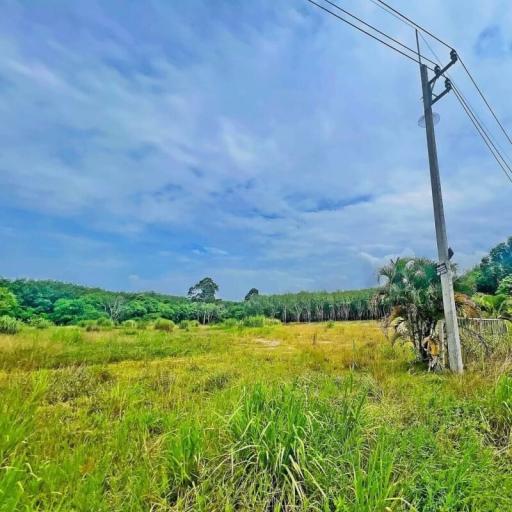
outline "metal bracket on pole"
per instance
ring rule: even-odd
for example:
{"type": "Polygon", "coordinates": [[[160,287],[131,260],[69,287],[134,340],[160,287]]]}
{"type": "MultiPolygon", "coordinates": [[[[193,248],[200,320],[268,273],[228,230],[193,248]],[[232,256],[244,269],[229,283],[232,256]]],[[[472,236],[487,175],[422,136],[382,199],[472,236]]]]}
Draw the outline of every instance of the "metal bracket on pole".
{"type": "Polygon", "coordinates": [[[430,85],[433,86],[436,80],[446,72],[451,66],[457,62],[458,58],[456,51],[452,49],[450,53],[450,61],[447,65],[442,68],[441,68],[437,64],[434,68],[435,75],[429,82],[430,85]]]}
{"type": "Polygon", "coordinates": [[[435,95],[435,98],[431,101],[431,105],[435,104],[438,101],[444,96],[452,90],[452,85],[450,79],[447,78],[445,81],[445,89],[441,94],[437,95],[435,95]]]}

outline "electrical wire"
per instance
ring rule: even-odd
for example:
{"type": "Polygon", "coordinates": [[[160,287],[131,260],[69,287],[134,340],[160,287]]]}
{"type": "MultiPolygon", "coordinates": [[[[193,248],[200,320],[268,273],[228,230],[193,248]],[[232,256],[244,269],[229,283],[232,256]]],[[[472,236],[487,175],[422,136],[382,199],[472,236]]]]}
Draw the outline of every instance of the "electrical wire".
{"type": "Polygon", "coordinates": [[[491,153],[510,182],[512,183],[512,169],[508,165],[503,159],[503,158],[492,142],[485,133],[482,129],[481,126],[471,110],[461,97],[459,91],[454,86],[453,90],[456,97],[459,102],[465,111],[480,136],[489,149],[491,153]],[[500,157],[504,162],[500,161],[500,157]],[[510,171],[510,175],[508,171],[510,171]]]}
{"type": "MultiPolygon", "coordinates": [[[[500,162],[496,156],[495,151],[510,173],[512,174],[512,169],[509,163],[510,159],[507,153],[503,149],[498,142],[491,137],[490,132],[483,122],[476,113],[475,110],[459,88],[456,85],[453,79],[451,79],[446,73],[446,77],[451,80],[452,86],[457,99],[465,111],[471,121],[495,158],[502,169],[505,173],[508,179],[512,181],[507,171],[500,162]]],[[[440,66],[441,64],[440,59],[421,32],[419,32],[420,36],[437,61],[440,66]]]]}
{"type": "MultiPolygon", "coordinates": [[[[371,2],[411,27],[415,28],[425,33],[448,48],[452,49],[453,47],[442,40],[431,32],[415,22],[405,15],[384,1],[382,0],[370,0],[371,2]]],[[[461,57],[459,55],[459,60],[464,70],[468,76],[496,122],[510,144],[512,145],[512,139],[499,119],[491,105],[484,94],[481,88],[478,84],[461,57]]],[[[431,52],[435,54],[430,47],[431,52]]],[[[422,37],[426,43],[426,39],[422,37]]]]}
{"type": "MultiPolygon", "coordinates": [[[[422,55],[419,50],[416,51],[349,12],[329,0],[323,0],[328,4],[393,42],[415,55],[415,58],[364,29],[313,0],[307,1],[343,22],[414,62],[421,65],[421,58],[435,65],[436,63],[422,55]]],[[[456,97],[480,136],[507,177],[512,182],[512,168],[507,162],[494,142],[487,129],[480,120],[469,103],[452,81],[452,88],[456,97]]],[[[369,0],[411,27],[418,30],[423,40],[440,65],[439,58],[423,36],[422,31],[452,50],[452,47],[398,11],[382,0],[369,0]]],[[[459,59],[465,70],[484,101],[510,142],[512,142],[499,120],[469,71],[460,58],[459,59]]],[[[429,70],[434,71],[431,67],[427,66],[429,70]]]]}
{"type": "MultiPolygon", "coordinates": [[[[405,24],[405,22],[424,32],[448,48],[453,50],[453,46],[445,42],[425,28],[418,24],[396,9],[382,0],[374,0],[377,2],[388,10],[396,14],[405,24]]],[[[375,1],[371,0],[373,4],[375,1]]]]}
{"type": "MultiPolygon", "coordinates": [[[[394,46],[379,38],[373,34],[365,30],[339,15],[333,12],[322,5],[318,3],[313,0],[307,0],[307,1],[326,12],[356,29],[374,39],[393,50],[414,62],[418,64],[420,62],[410,55],[402,51],[394,46]]],[[[416,56],[416,51],[412,50],[416,56]]],[[[387,37],[391,39],[390,35],[385,37],[387,37]]],[[[429,67],[432,71],[433,69],[429,67]]]]}
{"type": "Polygon", "coordinates": [[[383,36],[397,44],[403,48],[414,54],[419,58],[422,58],[427,61],[436,66],[436,62],[420,54],[415,50],[396,39],[383,32],[374,26],[368,23],[335,3],[330,0],[322,0],[331,6],[347,15],[356,20],[360,23],[370,28],[379,34],[383,36]]]}
{"type": "Polygon", "coordinates": [[[480,96],[488,108],[501,130],[504,134],[508,140],[510,144],[512,144],[512,140],[502,124],[499,120],[493,109],[487,100],[481,89],[476,82],[474,78],[465,64],[463,60],[459,58],[460,62],[473,84],[477,90],[480,96]]]}

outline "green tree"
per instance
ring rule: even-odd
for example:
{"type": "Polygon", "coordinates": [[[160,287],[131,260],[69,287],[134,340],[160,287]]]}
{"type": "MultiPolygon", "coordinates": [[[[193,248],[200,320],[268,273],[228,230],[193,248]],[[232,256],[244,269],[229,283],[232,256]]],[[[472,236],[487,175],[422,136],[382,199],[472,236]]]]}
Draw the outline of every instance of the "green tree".
{"type": "Polygon", "coordinates": [[[512,237],[509,237],[507,241],[499,244],[490,251],[489,256],[483,258],[478,268],[479,272],[476,280],[477,290],[480,292],[493,294],[496,293],[500,281],[507,276],[512,274],[512,237]]]}
{"type": "Polygon", "coordinates": [[[16,297],[13,293],[6,288],[0,286],[0,316],[5,315],[15,316],[16,311],[18,304],[16,297]]]}
{"type": "Polygon", "coordinates": [[[259,290],[256,288],[251,288],[247,294],[245,296],[244,301],[248,301],[252,299],[254,297],[259,296],[259,290]]]}
{"type": "Polygon", "coordinates": [[[189,289],[188,294],[189,299],[193,301],[202,302],[215,302],[215,295],[219,288],[217,284],[209,277],[205,277],[200,281],[189,289]]]}
{"type": "Polygon", "coordinates": [[[499,284],[497,290],[497,295],[505,295],[512,296],[512,274],[510,274],[502,279],[499,284]]]}
{"type": "Polygon", "coordinates": [[[55,304],[54,309],[51,315],[51,319],[57,324],[72,324],[82,320],[92,320],[100,318],[102,315],[92,304],[81,298],[79,299],[58,299],[55,304]]]}
{"type": "MultiPolygon", "coordinates": [[[[423,358],[427,357],[422,341],[434,334],[437,321],[443,317],[442,289],[437,270],[436,262],[423,258],[397,258],[380,269],[379,274],[384,282],[377,299],[389,309],[388,324],[393,327],[397,336],[410,339],[414,343],[417,353],[423,358]]],[[[455,301],[460,316],[478,316],[479,311],[477,306],[465,294],[455,293],[455,301]]]]}

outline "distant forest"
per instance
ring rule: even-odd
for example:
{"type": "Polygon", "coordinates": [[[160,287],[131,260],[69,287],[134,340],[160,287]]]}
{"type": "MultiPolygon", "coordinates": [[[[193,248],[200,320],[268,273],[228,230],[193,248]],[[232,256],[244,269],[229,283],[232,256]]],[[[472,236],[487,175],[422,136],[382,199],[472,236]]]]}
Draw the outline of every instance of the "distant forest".
{"type": "MultiPolygon", "coordinates": [[[[276,295],[261,295],[256,287],[249,290],[244,300],[239,302],[216,299],[218,287],[212,278],[206,277],[189,289],[187,297],[172,296],[153,292],[130,293],[109,291],[50,280],[10,279],[0,278],[0,316],[6,315],[28,323],[44,320],[59,325],[68,325],[99,321],[107,321],[117,324],[129,321],[145,322],[164,318],[176,323],[192,320],[205,324],[233,318],[238,320],[257,315],[278,319],[284,322],[378,319],[383,317],[387,312],[381,302],[375,299],[378,289],[330,292],[305,292],[276,295]]],[[[455,284],[457,290],[475,298],[479,304],[488,307],[501,307],[512,293],[512,236],[507,241],[496,246],[477,266],[458,278],[455,284]]]]}

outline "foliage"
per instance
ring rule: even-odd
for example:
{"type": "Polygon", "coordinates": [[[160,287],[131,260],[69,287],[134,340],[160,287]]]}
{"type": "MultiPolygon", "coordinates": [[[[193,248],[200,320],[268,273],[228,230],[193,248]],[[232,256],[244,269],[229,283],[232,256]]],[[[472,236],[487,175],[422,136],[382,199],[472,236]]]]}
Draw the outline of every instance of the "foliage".
{"type": "Polygon", "coordinates": [[[256,288],[251,288],[244,298],[244,301],[248,301],[252,299],[254,297],[259,295],[259,290],[256,288]]]}
{"type": "Polygon", "coordinates": [[[179,324],[178,326],[180,329],[187,330],[187,331],[191,329],[195,328],[199,326],[199,322],[196,320],[182,320],[179,324]]]}
{"type": "Polygon", "coordinates": [[[172,332],[175,326],[174,322],[170,320],[164,318],[160,318],[156,320],[154,324],[154,328],[157,330],[163,331],[172,332]]]}
{"type": "Polygon", "coordinates": [[[424,355],[423,340],[434,332],[435,326],[442,315],[442,294],[440,280],[437,274],[436,262],[421,258],[416,259],[398,258],[380,269],[379,276],[384,279],[384,284],[379,293],[378,300],[388,306],[391,312],[388,318],[388,322],[399,335],[405,335],[413,341],[418,354],[424,355]]]}
{"type": "Polygon", "coordinates": [[[265,324],[265,317],[261,315],[257,315],[259,316],[250,316],[243,319],[242,324],[245,327],[263,327],[265,324]]]}
{"type": "Polygon", "coordinates": [[[487,315],[492,318],[505,318],[509,319],[512,318],[512,298],[507,295],[491,295],[478,293],[473,297],[475,301],[487,315]]]}
{"type": "Polygon", "coordinates": [[[497,295],[505,295],[512,296],[512,274],[510,274],[503,278],[500,282],[496,292],[497,295]]]}
{"type": "Polygon", "coordinates": [[[189,289],[188,294],[189,299],[193,301],[204,302],[215,302],[215,295],[219,288],[217,284],[209,277],[205,277],[189,289]]]}
{"type": "Polygon", "coordinates": [[[0,316],[0,334],[15,334],[19,332],[21,328],[21,323],[14,318],[6,315],[2,315],[4,316],[0,316]]]}
{"type": "Polygon", "coordinates": [[[0,336],[0,461],[0,511],[26,510],[65,511],[85,509],[103,511],[308,511],[325,512],[416,511],[420,512],[512,510],[512,475],[510,471],[512,382],[506,356],[495,365],[487,360],[484,372],[471,367],[462,377],[418,371],[407,347],[388,345],[377,322],[351,322],[333,324],[266,325],[249,331],[206,327],[192,332],[179,330],[169,337],[155,330],[142,331],[128,339],[123,329],[94,333],[71,327],[52,327],[46,330],[24,329],[13,339],[0,336]],[[310,344],[316,334],[319,343],[310,344]]]}
{"type": "Polygon", "coordinates": [[[114,326],[114,322],[109,318],[101,317],[97,319],[97,324],[101,327],[106,328],[110,328],[114,326]]]}
{"type": "Polygon", "coordinates": [[[500,281],[507,276],[512,275],[512,237],[509,237],[507,241],[499,244],[490,251],[489,255],[483,258],[477,270],[476,283],[477,291],[489,294],[493,294],[497,291],[500,281]]]}
{"type": "Polygon", "coordinates": [[[13,316],[18,305],[16,297],[10,290],[4,287],[0,287],[0,315],[9,315],[13,316]]]}
{"type": "MultiPolygon", "coordinates": [[[[393,328],[395,338],[408,339],[412,341],[418,354],[423,358],[427,357],[424,340],[434,335],[437,322],[443,317],[443,304],[441,284],[437,271],[437,267],[434,261],[422,258],[397,258],[380,269],[379,276],[384,279],[384,283],[376,299],[388,307],[390,312],[386,320],[387,326],[393,328]]],[[[465,295],[459,292],[455,294],[455,302],[459,316],[470,317],[479,316],[479,307],[465,295]]]]}
{"type": "Polygon", "coordinates": [[[36,328],[39,329],[46,329],[52,326],[53,324],[51,321],[43,317],[32,317],[29,322],[31,326],[36,328]]]}
{"type": "Polygon", "coordinates": [[[178,324],[183,320],[208,324],[214,322],[221,322],[227,318],[233,318],[240,320],[246,317],[262,315],[268,318],[277,318],[284,322],[300,321],[307,322],[329,320],[348,320],[381,318],[385,312],[379,305],[373,302],[374,290],[330,292],[301,292],[296,294],[268,295],[253,294],[250,300],[240,302],[220,301],[206,302],[148,292],[142,293],[121,293],[111,292],[52,281],[12,280],[0,280],[0,285],[18,297],[18,305],[12,315],[29,322],[32,317],[44,317],[59,325],[75,325],[108,317],[111,322],[120,323],[129,320],[146,323],[161,318],[166,318],[178,324]]]}

